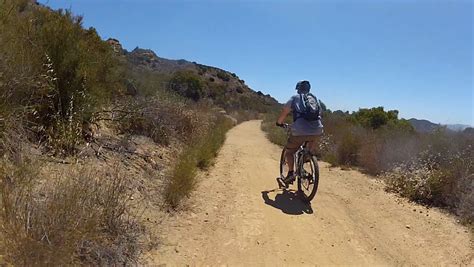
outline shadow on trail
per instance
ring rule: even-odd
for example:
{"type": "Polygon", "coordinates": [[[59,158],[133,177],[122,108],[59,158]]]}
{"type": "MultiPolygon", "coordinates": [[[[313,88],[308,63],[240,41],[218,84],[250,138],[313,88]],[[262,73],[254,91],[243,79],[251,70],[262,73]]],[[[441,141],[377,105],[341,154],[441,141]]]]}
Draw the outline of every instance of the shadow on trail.
{"type": "Polygon", "coordinates": [[[305,203],[297,196],[296,191],[292,190],[282,189],[284,190],[278,189],[267,191],[262,191],[262,197],[265,203],[266,204],[282,211],[283,213],[293,215],[312,214],[313,210],[310,203],[305,203]],[[272,192],[276,192],[279,191],[275,196],[273,200],[269,198],[268,193],[272,192]]]}

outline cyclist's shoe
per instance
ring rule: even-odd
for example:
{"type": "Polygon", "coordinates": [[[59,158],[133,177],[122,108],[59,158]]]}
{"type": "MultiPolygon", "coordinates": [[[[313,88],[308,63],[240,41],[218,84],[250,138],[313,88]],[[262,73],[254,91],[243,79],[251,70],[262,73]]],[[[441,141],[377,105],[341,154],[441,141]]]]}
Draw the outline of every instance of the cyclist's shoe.
{"type": "Polygon", "coordinates": [[[294,172],[288,172],[288,174],[283,180],[283,182],[287,185],[293,184],[293,183],[295,180],[295,176],[294,172]]]}

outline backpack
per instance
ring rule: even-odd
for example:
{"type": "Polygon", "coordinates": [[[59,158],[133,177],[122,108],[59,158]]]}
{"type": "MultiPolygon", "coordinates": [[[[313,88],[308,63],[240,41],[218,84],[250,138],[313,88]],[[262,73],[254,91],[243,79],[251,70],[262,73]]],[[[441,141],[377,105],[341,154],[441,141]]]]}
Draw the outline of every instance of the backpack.
{"type": "Polygon", "coordinates": [[[308,121],[316,121],[320,119],[320,106],[319,102],[315,96],[310,93],[307,93],[303,94],[299,94],[299,105],[295,105],[295,112],[294,121],[295,121],[299,118],[303,118],[308,121]]]}

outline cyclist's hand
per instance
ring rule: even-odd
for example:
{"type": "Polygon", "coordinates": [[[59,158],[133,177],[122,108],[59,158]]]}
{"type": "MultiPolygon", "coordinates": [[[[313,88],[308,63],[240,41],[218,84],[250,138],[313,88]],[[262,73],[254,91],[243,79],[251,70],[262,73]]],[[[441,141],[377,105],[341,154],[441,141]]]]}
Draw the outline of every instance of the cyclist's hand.
{"type": "Polygon", "coordinates": [[[280,123],[276,122],[276,126],[284,128],[288,128],[289,126],[289,124],[284,123],[280,123]]]}

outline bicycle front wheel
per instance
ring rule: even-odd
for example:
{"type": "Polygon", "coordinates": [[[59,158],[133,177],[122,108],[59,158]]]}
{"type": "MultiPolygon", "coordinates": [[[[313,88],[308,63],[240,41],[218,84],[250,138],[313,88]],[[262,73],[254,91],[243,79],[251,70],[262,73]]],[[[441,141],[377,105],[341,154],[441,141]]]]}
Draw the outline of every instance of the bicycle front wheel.
{"type": "Polygon", "coordinates": [[[299,161],[298,167],[299,169],[298,186],[298,190],[301,194],[302,199],[307,202],[310,202],[315,196],[318,188],[319,182],[319,168],[316,157],[309,154],[305,154],[299,161]]]}
{"type": "Polygon", "coordinates": [[[285,155],[286,153],[286,148],[283,148],[280,161],[280,178],[283,179],[285,178],[287,173],[288,173],[289,167],[288,163],[287,163],[285,155]]]}

